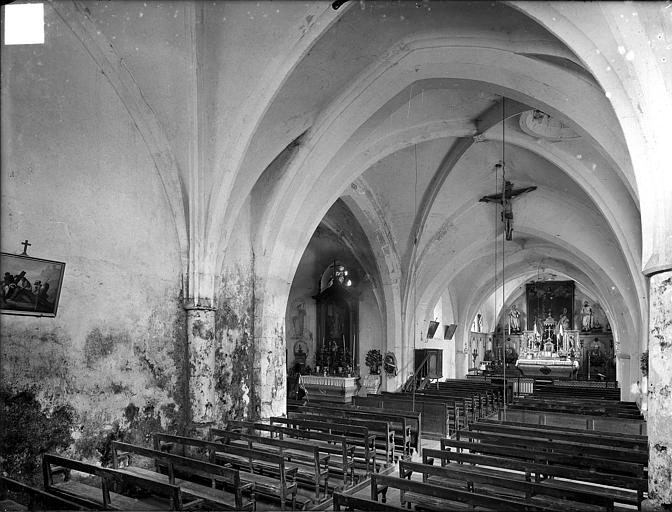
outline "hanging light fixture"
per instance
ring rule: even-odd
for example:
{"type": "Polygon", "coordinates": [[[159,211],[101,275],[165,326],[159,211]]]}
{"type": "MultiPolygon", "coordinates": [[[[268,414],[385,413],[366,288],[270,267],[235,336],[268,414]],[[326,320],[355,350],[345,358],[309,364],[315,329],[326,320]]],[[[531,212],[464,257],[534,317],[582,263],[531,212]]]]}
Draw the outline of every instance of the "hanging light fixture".
{"type": "MultiPolygon", "coordinates": [[[[502,221],[505,222],[505,215],[507,215],[506,182],[505,137],[505,124],[506,116],[505,103],[506,99],[502,95],[502,156],[501,160],[502,178],[502,211],[501,213],[502,221]]],[[[507,392],[506,369],[506,342],[504,338],[504,332],[502,332],[503,370],[503,419],[506,420],[507,392]]],[[[504,233],[502,237],[502,310],[505,306],[505,240],[508,234],[504,233]]]]}

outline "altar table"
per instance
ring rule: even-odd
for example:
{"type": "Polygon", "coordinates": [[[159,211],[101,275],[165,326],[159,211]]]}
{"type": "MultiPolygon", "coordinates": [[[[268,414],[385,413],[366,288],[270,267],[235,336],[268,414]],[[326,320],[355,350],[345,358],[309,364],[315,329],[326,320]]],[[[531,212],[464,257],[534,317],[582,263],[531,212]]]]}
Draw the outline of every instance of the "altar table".
{"type": "Polygon", "coordinates": [[[305,389],[308,400],[335,402],[338,403],[352,403],[352,397],[356,394],[359,387],[358,383],[359,377],[344,377],[311,375],[301,375],[299,378],[299,384],[305,389]]]}
{"type": "Polygon", "coordinates": [[[536,359],[519,359],[516,363],[516,365],[525,377],[545,377],[554,378],[563,377],[567,378],[571,376],[574,371],[578,369],[579,364],[576,360],[552,358],[538,358],[536,359]]]}

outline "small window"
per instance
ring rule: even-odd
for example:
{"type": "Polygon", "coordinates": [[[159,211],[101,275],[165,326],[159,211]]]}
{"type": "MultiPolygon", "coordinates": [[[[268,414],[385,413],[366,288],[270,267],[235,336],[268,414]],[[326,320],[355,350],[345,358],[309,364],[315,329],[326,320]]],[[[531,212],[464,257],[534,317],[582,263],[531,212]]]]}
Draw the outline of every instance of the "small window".
{"type": "Polygon", "coordinates": [[[44,44],[44,9],[42,3],[31,3],[27,4],[10,4],[5,6],[4,19],[5,32],[4,33],[4,41],[5,45],[37,44],[44,44]]]}

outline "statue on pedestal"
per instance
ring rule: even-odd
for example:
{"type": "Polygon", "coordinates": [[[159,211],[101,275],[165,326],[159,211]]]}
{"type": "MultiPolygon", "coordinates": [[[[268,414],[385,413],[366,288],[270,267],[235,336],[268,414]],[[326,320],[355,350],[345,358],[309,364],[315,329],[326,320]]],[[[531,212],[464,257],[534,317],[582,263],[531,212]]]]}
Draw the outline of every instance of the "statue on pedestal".
{"type": "Polygon", "coordinates": [[[589,304],[587,300],[585,300],[582,307],[581,312],[582,322],[582,326],[581,331],[590,331],[593,327],[594,323],[593,316],[593,311],[589,304]]]}
{"type": "Polygon", "coordinates": [[[520,333],[520,313],[517,309],[517,307],[514,303],[509,310],[509,333],[520,333]]]}

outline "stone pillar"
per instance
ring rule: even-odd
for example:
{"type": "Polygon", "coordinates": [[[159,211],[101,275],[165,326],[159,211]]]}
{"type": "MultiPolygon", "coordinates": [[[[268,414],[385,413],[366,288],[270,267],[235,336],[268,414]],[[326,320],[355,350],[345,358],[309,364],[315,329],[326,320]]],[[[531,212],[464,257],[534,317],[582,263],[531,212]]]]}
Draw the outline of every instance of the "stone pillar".
{"type": "Polygon", "coordinates": [[[621,387],[621,400],[626,401],[635,401],[639,400],[638,393],[638,389],[636,385],[631,389],[627,385],[623,387],[623,383],[630,382],[631,378],[630,371],[631,355],[621,352],[616,357],[616,364],[617,380],[621,387]]]}
{"type": "Polygon", "coordinates": [[[469,354],[465,354],[462,350],[457,350],[455,357],[455,379],[464,379],[468,373],[469,363],[469,354]]]}
{"type": "Polygon", "coordinates": [[[258,286],[259,292],[254,300],[258,304],[254,330],[255,343],[254,366],[254,384],[258,403],[254,404],[258,417],[265,418],[286,414],[287,384],[287,348],[285,326],[285,317],[289,288],[286,281],[276,278],[267,278],[263,286],[258,286]]]}
{"type": "Polygon", "coordinates": [[[214,411],[216,402],[215,387],[215,358],[216,354],[215,339],[215,311],[211,308],[187,307],[187,338],[189,349],[189,402],[191,409],[191,419],[194,424],[208,423],[214,421],[214,411]]]}
{"type": "Polygon", "coordinates": [[[649,339],[648,402],[648,413],[649,464],[648,468],[649,474],[648,499],[643,506],[643,510],[666,510],[672,507],[672,271],[667,270],[650,276],[649,339]]]}
{"type": "Polygon", "coordinates": [[[262,419],[285,414],[286,410],[287,386],[287,374],[284,331],[284,325],[280,325],[271,332],[266,332],[255,340],[256,349],[255,360],[255,386],[258,392],[260,403],[260,409],[259,413],[262,419]]]}

